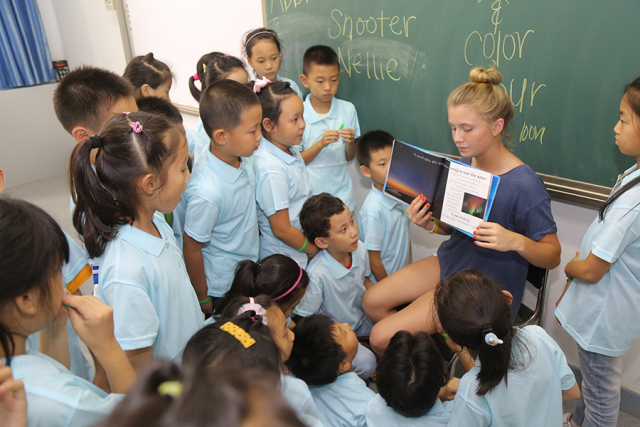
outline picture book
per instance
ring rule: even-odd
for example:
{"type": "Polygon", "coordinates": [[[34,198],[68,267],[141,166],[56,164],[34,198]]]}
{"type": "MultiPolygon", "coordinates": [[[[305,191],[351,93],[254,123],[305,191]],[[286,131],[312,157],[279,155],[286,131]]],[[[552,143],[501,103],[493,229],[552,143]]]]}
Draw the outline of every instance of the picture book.
{"type": "Polygon", "coordinates": [[[420,194],[425,197],[434,218],[453,227],[470,236],[480,223],[488,219],[500,178],[489,173],[460,162],[411,145],[395,139],[393,146],[392,154],[383,192],[386,196],[408,205],[420,194]]]}

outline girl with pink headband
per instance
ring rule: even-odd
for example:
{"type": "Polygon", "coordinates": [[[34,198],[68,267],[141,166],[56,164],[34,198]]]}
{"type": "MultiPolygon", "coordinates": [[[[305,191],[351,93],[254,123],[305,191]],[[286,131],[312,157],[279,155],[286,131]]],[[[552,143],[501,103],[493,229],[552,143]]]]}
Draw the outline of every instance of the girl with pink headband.
{"type": "Polygon", "coordinates": [[[231,300],[239,296],[249,297],[262,294],[270,296],[272,300],[282,311],[287,319],[304,295],[306,291],[309,281],[308,275],[300,266],[298,262],[285,255],[275,254],[267,257],[257,264],[249,259],[238,263],[234,279],[230,288],[220,302],[216,310],[216,314],[222,313],[231,300]]]}

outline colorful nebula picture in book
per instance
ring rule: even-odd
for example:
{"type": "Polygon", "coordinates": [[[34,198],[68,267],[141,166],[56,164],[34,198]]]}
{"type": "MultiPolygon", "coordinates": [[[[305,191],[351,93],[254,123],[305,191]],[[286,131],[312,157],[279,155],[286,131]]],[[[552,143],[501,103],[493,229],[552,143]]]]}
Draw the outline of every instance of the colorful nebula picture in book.
{"type": "Polygon", "coordinates": [[[483,198],[470,194],[465,192],[464,194],[462,207],[461,212],[468,214],[481,219],[484,219],[487,204],[487,200],[483,198]]]}

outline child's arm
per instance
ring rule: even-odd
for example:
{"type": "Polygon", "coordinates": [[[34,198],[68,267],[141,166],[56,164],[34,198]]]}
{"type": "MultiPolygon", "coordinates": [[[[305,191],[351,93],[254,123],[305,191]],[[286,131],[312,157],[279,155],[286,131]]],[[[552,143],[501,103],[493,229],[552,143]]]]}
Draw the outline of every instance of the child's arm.
{"type": "Polygon", "coordinates": [[[63,303],[70,306],[68,313],[73,327],[80,338],[92,352],[104,368],[107,374],[112,392],[119,393],[127,393],[133,386],[136,380],[136,374],[114,335],[113,310],[93,296],[87,296],[79,297],[70,295],[63,298],[63,303]]]}
{"type": "Polygon", "coordinates": [[[136,373],[142,372],[147,365],[153,361],[153,350],[152,346],[133,350],[126,350],[125,353],[126,357],[136,373]]]}
{"type": "Polygon", "coordinates": [[[356,151],[355,138],[355,129],[343,129],[338,132],[340,136],[345,143],[345,155],[347,161],[351,161],[355,156],[356,151]]]}
{"type": "Polygon", "coordinates": [[[601,280],[612,264],[598,257],[591,252],[589,254],[584,260],[579,260],[579,252],[577,252],[575,257],[565,266],[565,274],[569,277],[576,278],[586,282],[595,283],[601,280]]]}
{"type": "MultiPolygon", "coordinates": [[[[289,220],[288,209],[283,209],[268,217],[271,228],[275,236],[289,246],[297,250],[305,244],[306,239],[302,232],[295,227],[291,225],[289,220]]],[[[319,250],[313,242],[309,241],[306,247],[302,252],[312,255],[315,255],[319,250]]]]}
{"type": "Polygon", "coordinates": [[[412,262],[412,249],[411,242],[409,242],[409,264],[413,263],[412,262]]]}
{"type": "Polygon", "coordinates": [[[370,278],[369,277],[365,277],[364,282],[365,290],[367,290],[374,286],[374,285],[370,278]]]}
{"type": "MultiPolygon", "coordinates": [[[[183,242],[183,253],[185,260],[185,265],[195,291],[197,296],[198,301],[204,301],[208,296],[208,288],[205,274],[204,263],[202,252],[202,243],[195,240],[186,233],[184,233],[183,242]]],[[[201,304],[201,309],[204,313],[208,314],[212,313],[213,309],[212,301],[208,301],[207,303],[201,304]]]]}
{"type": "Polygon", "coordinates": [[[579,399],[581,395],[579,387],[577,381],[572,388],[568,390],[562,390],[562,400],[564,401],[575,400],[579,399]]]}
{"type": "Polygon", "coordinates": [[[370,268],[377,282],[379,282],[383,279],[388,276],[388,275],[381,260],[380,251],[372,251],[368,251],[369,255],[370,268]]]}
{"type": "MultiPolygon", "coordinates": [[[[326,130],[320,140],[319,140],[307,149],[301,152],[301,155],[305,163],[308,164],[315,159],[315,158],[320,152],[324,148],[330,144],[338,141],[340,137],[339,131],[335,130],[326,130]]],[[[354,148],[355,151],[355,145],[354,148]]]]}
{"type": "Polygon", "coordinates": [[[6,368],[0,360],[0,424],[4,427],[27,427],[27,404],[25,391],[23,382],[14,380],[10,366],[6,368]]]}
{"type": "Polygon", "coordinates": [[[561,248],[556,233],[548,234],[537,241],[532,240],[521,234],[507,230],[497,223],[481,222],[474,235],[476,240],[475,244],[480,247],[493,249],[502,252],[515,251],[530,263],[541,268],[552,269],[556,267],[560,264],[560,258],[561,248]]]}

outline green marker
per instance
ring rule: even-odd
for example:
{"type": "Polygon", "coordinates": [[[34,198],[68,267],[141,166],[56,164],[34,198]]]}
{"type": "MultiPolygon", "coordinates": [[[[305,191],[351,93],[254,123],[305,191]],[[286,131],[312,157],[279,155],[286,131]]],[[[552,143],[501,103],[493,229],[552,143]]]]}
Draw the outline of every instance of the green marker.
{"type": "Polygon", "coordinates": [[[342,130],[343,129],[345,125],[343,124],[341,124],[338,130],[342,130]]]}
{"type": "Polygon", "coordinates": [[[70,305],[64,304],[62,305],[66,308],[72,308],[70,305]]]}

